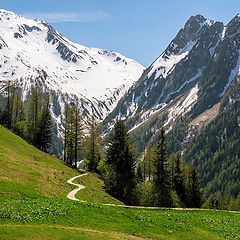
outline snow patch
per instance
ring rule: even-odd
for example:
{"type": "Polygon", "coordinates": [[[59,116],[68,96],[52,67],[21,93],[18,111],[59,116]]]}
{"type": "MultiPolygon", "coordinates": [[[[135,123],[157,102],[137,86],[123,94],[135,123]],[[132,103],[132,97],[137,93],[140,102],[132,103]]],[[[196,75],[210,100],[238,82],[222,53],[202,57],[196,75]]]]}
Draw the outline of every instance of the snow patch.
{"type": "Polygon", "coordinates": [[[164,78],[166,78],[174,69],[176,64],[186,57],[193,47],[195,45],[196,41],[189,41],[184,48],[179,51],[179,54],[166,56],[164,52],[153,64],[151,68],[151,70],[148,74],[148,78],[150,78],[155,72],[155,79],[156,79],[161,76],[164,78]]]}
{"type": "Polygon", "coordinates": [[[178,89],[173,91],[168,95],[166,99],[168,100],[171,96],[175,94],[180,92],[184,87],[188,85],[192,82],[193,82],[199,78],[202,74],[203,70],[202,69],[198,69],[196,75],[190,79],[184,82],[178,89]]]}
{"type": "Polygon", "coordinates": [[[234,79],[240,72],[240,49],[238,52],[238,58],[236,66],[232,71],[231,69],[231,72],[227,82],[222,92],[219,96],[222,97],[225,93],[231,84],[234,79]]]}
{"type": "Polygon", "coordinates": [[[169,109],[168,114],[168,118],[164,125],[165,126],[169,125],[169,123],[173,122],[176,118],[182,114],[184,115],[189,112],[197,101],[198,97],[198,90],[199,92],[198,83],[196,86],[192,88],[186,98],[183,101],[182,99],[175,104],[172,108],[169,109]]]}

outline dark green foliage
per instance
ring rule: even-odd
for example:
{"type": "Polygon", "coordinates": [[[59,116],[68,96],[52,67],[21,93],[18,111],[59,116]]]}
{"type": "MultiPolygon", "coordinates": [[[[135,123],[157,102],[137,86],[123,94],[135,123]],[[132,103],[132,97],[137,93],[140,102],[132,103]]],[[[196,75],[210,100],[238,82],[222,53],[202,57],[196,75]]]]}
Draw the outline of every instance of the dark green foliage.
{"type": "Polygon", "coordinates": [[[86,158],[88,161],[88,167],[89,171],[94,172],[98,171],[97,170],[98,164],[101,158],[101,146],[102,142],[101,135],[101,130],[94,116],[92,116],[87,125],[88,135],[86,138],[85,145],[86,158]]]}
{"type": "Polygon", "coordinates": [[[179,197],[181,206],[184,207],[188,206],[187,205],[187,192],[186,185],[184,181],[184,173],[181,167],[181,163],[179,155],[178,157],[177,155],[176,160],[174,172],[173,181],[173,186],[176,192],[179,197]]]}
{"type": "Polygon", "coordinates": [[[142,168],[140,162],[137,166],[137,175],[136,173],[138,182],[143,182],[144,180],[144,178],[142,168]]]}
{"type": "Polygon", "coordinates": [[[166,147],[168,152],[171,153],[176,153],[180,151],[183,147],[184,140],[186,136],[186,133],[189,127],[188,124],[189,124],[189,120],[185,117],[179,116],[181,117],[177,118],[173,126],[171,131],[166,135],[166,147]]]}
{"type": "Polygon", "coordinates": [[[220,114],[203,129],[200,134],[195,137],[189,144],[184,155],[185,159],[193,164],[199,171],[204,188],[205,186],[205,191],[208,196],[213,193],[220,191],[222,194],[228,192],[235,198],[240,191],[240,163],[239,159],[240,155],[240,146],[239,142],[240,130],[239,118],[240,114],[240,101],[236,100],[234,103],[223,109],[220,114]]]}
{"type": "Polygon", "coordinates": [[[117,120],[117,121],[114,127],[114,131],[107,151],[107,157],[106,162],[108,166],[108,173],[105,182],[107,190],[114,196],[128,204],[133,204],[134,200],[134,194],[133,194],[135,187],[136,181],[134,171],[134,158],[131,147],[129,136],[122,120],[117,120]]]}
{"type": "Polygon", "coordinates": [[[50,111],[49,106],[49,102],[47,102],[47,104],[44,110],[43,111],[39,121],[36,133],[36,146],[41,150],[45,152],[47,152],[52,143],[52,120],[50,111]]]}
{"type": "Polygon", "coordinates": [[[155,171],[153,177],[153,195],[155,206],[170,207],[172,206],[171,187],[169,168],[166,154],[165,143],[165,138],[164,131],[165,130],[161,129],[161,133],[156,147],[156,154],[154,163],[155,167],[155,171]]]}
{"type": "Polygon", "coordinates": [[[203,200],[202,197],[202,193],[200,187],[200,185],[196,169],[194,168],[193,167],[190,171],[189,176],[189,181],[188,198],[188,207],[196,208],[200,208],[202,204],[203,200]]]}

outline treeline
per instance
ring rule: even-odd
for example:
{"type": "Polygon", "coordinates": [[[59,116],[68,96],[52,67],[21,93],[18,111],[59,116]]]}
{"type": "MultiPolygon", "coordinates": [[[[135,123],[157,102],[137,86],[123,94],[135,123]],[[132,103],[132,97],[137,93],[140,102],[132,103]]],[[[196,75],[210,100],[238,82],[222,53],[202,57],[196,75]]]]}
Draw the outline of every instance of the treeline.
{"type": "Polygon", "coordinates": [[[100,170],[104,178],[106,189],[110,194],[127,204],[141,205],[146,206],[173,207],[194,207],[199,208],[203,202],[203,197],[197,173],[195,169],[188,165],[183,163],[179,156],[167,156],[164,129],[161,130],[161,134],[155,146],[145,154],[144,158],[137,163],[134,152],[134,147],[123,121],[117,120],[107,148],[106,159],[100,170]]]}
{"type": "Polygon", "coordinates": [[[22,89],[18,87],[16,83],[8,81],[2,89],[1,97],[0,110],[0,124],[1,124],[12,130],[12,131],[38,148],[43,151],[48,152],[50,146],[52,142],[52,135],[51,131],[52,125],[52,119],[50,111],[49,95],[42,93],[37,85],[31,88],[29,95],[27,95],[24,102],[22,89]]]}

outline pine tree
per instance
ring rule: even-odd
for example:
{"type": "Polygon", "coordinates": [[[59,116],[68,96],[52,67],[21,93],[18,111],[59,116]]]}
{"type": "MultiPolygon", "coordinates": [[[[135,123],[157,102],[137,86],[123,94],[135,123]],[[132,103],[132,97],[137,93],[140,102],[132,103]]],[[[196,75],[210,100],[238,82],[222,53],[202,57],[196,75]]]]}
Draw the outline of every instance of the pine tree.
{"type": "Polygon", "coordinates": [[[188,200],[188,207],[196,208],[200,208],[202,204],[203,199],[202,198],[202,194],[199,181],[197,172],[195,168],[191,168],[190,170],[189,177],[189,186],[188,195],[189,193],[188,200]]]}
{"type": "Polygon", "coordinates": [[[108,167],[108,174],[106,180],[105,178],[105,183],[108,191],[114,196],[128,204],[132,204],[134,201],[134,197],[133,193],[135,188],[136,183],[134,171],[134,158],[133,154],[131,150],[131,146],[129,136],[122,120],[117,120],[117,121],[114,127],[114,132],[111,139],[107,153],[107,160],[106,160],[108,167]]]}
{"type": "Polygon", "coordinates": [[[98,164],[101,158],[101,147],[102,141],[100,128],[96,121],[95,117],[92,115],[91,119],[89,120],[87,125],[88,135],[86,138],[86,157],[89,162],[88,163],[88,167],[89,171],[94,172],[96,172],[98,164]]]}
{"type": "Polygon", "coordinates": [[[75,120],[74,133],[74,164],[76,169],[77,167],[77,163],[80,158],[81,154],[81,151],[83,139],[84,134],[83,131],[83,126],[82,117],[80,113],[79,108],[76,104],[73,108],[75,113],[74,116],[75,120]]]}
{"type": "Polygon", "coordinates": [[[29,98],[28,104],[27,121],[28,123],[30,136],[29,137],[30,141],[36,146],[38,145],[37,142],[38,142],[37,137],[37,132],[40,116],[41,111],[40,110],[40,90],[38,86],[37,85],[33,87],[32,87],[29,98]]]}
{"type": "Polygon", "coordinates": [[[36,132],[36,146],[41,150],[47,152],[49,149],[52,143],[52,119],[49,107],[49,101],[48,99],[45,107],[42,112],[42,114],[39,121],[36,132]]]}
{"type": "Polygon", "coordinates": [[[11,129],[12,125],[12,112],[13,94],[13,85],[11,85],[10,81],[7,81],[6,85],[4,87],[6,95],[6,106],[2,114],[1,121],[7,128],[11,129]]]}
{"type": "Polygon", "coordinates": [[[184,177],[183,172],[181,168],[181,161],[179,156],[176,156],[175,168],[174,172],[173,183],[174,189],[175,189],[178,196],[179,196],[180,202],[182,207],[186,207],[187,205],[187,192],[186,187],[184,181],[184,177]]]}
{"type": "Polygon", "coordinates": [[[170,174],[168,168],[168,164],[166,155],[165,144],[165,138],[164,131],[162,128],[161,131],[159,139],[156,148],[155,154],[156,154],[154,163],[155,167],[155,170],[153,178],[153,195],[154,201],[156,206],[167,207],[171,207],[172,205],[171,189],[170,174]]]}

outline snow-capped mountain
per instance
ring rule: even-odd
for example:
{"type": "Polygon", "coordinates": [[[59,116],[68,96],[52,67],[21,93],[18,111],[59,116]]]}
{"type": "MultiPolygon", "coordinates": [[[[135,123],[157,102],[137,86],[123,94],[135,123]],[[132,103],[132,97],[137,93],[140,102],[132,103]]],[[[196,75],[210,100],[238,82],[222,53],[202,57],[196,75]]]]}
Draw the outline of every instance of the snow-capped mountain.
{"type": "Polygon", "coordinates": [[[104,123],[106,129],[110,129],[116,118],[121,118],[125,119],[132,133],[141,144],[141,152],[147,144],[151,142],[161,126],[165,126],[168,132],[170,130],[175,120],[180,116],[188,116],[195,118],[205,111],[221,101],[228,91],[239,73],[240,57],[240,15],[238,15],[226,26],[222,23],[209,20],[199,15],[190,18],[165,50],[144,72],[140,79],[136,83],[121,100],[113,112],[105,119],[104,123]]]}
{"type": "Polygon", "coordinates": [[[120,101],[115,109],[104,121],[105,133],[109,131],[117,118],[124,118],[130,130],[131,137],[137,145],[136,149],[139,155],[154,144],[161,128],[164,127],[166,131],[166,146],[168,153],[180,153],[184,159],[198,168],[203,186],[205,186],[206,194],[221,193],[227,192],[236,197],[240,191],[239,170],[240,146],[239,142],[240,126],[240,21],[240,15],[236,15],[225,27],[223,23],[207,20],[201,14],[190,18],[162,54],[146,69],[141,77],[136,83],[120,101]]]}
{"type": "MultiPolygon", "coordinates": [[[[40,81],[44,88],[56,93],[60,104],[60,108],[64,108],[62,103],[65,97],[77,99],[75,100],[79,101],[83,112],[87,115],[93,113],[101,120],[116,106],[117,102],[141,75],[144,67],[135,61],[127,58],[118,53],[95,48],[89,48],[72,42],[53,29],[50,25],[43,21],[27,19],[12,12],[0,9],[0,85],[9,80],[17,80],[26,92],[35,81],[40,81]]],[[[57,119],[61,116],[55,116],[57,119]]]]}

